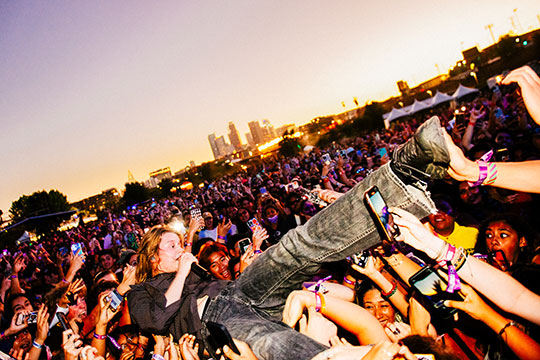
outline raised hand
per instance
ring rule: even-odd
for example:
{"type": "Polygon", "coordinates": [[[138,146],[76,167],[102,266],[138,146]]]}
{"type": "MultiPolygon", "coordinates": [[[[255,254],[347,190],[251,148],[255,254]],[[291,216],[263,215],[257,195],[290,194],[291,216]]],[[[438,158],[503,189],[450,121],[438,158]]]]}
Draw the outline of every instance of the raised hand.
{"type": "Polygon", "coordinates": [[[199,344],[194,341],[196,340],[195,336],[188,334],[184,334],[179,340],[179,346],[181,355],[183,360],[199,360],[198,353],[199,348],[199,344]]]}
{"type": "Polygon", "coordinates": [[[540,124],[540,79],[536,73],[528,66],[524,66],[510,72],[502,81],[502,84],[507,85],[515,82],[520,86],[523,99],[530,115],[537,124],[540,124]]]}

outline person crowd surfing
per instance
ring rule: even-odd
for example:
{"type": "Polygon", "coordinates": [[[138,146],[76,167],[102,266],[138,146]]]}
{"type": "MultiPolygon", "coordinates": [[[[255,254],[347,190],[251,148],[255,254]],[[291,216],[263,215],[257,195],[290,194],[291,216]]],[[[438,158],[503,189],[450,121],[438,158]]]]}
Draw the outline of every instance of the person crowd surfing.
{"type": "Polygon", "coordinates": [[[540,166],[540,78],[529,66],[510,71],[500,86],[454,105],[444,104],[381,130],[345,139],[290,157],[271,156],[245,171],[226,176],[171,197],[134,206],[121,213],[110,212],[95,222],[81,223],[73,229],[44,236],[40,241],[2,250],[0,261],[0,309],[2,313],[0,355],[17,359],[198,359],[226,357],[232,359],[429,359],[540,358],[540,303],[538,223],[538,178],[540,166]],[[383,215],[390,216],[395,226],[386,227],[394,242],[381,242],[381,233],[364,202],[364,194],[375,185],[387,203],[383,215]],[[220,337],[225,330],[232,338],[220,337]]]}

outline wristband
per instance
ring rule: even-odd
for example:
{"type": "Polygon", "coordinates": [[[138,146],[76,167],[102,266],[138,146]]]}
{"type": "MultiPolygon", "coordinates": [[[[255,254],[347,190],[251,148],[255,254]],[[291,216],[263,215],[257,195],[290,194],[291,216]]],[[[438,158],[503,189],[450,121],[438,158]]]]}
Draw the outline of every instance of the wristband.
{"type": "Polygon", "coordinates": [[[349,280],[347,276],[344,276],[343,281],[348,284],[352,286],[355,286],[356,285],[356,281],[349,280]]]}
{"type": "Polygon", "coordinates": [[[218,234],[217,238],[222,240],[226,240],[226,237],[219,235],[218,234]]]}
{"type": "Polygon", "coordinates": [[[43,345],[38,343],[34,340],[32,342],[32,346],[38,349],[42,349],[43,345]]]}
{"type": "Polygon", "coordinates": [[[192,246],[192,242],[186,242],[185,245],[185,247],[192,246]]]}
{"type": "Polygon", "coordinates": [[[259,249],[258,249],[254,251],[254,254],[259,254],[263,252],[259,249]]]}
{"type": "Polygon", "coordinates": [[[508,327],[512,326],[516,326],[516,323],[514,321],[510,321],[499,331],[498,336],[501,338],[504,333],[508,327]]]}
{"type": "Polygon", "coordinates": [[[319,292],[315,292],[316,302],[316,309],[315,307],[316,312],[323,313],[325,308],[325,300],[324,296],[320,293],[319,292]]]}
{"type": "Polygon", "coordinates": [[[475,182],[468,182],[469,187],[476,187],[482,185],[486,179],[488,175],[488,165],[489,164],[484,161],[478,161],[477,163],[479,167],[479,177],[477,181],[475,182]]]}
{"type": "Polygon", "coordinates": [[[18,276],[17,274],[12,274],[11,277],[11,279],[15,279],[19,277],[18,276]]]}
{"type": "Polygon", "coordinates": [[[153,354],[152,356],[152,360],[165,360],[165,358],[161,355],[157,354],[153,354]]]}
{"type": "Polygon", "coordinates": [[[2,340],[6,338],[5,332],[3,330],[0,334],[0,340],[2,340]]]}
{"type": "Polygon", "coordinates": [[[395,294],[397,290],[397,283],[395,280],[392,284],[392,288],[387,292],[382,291],[382,288],[381,291],[381,295],[386,298],[389,298],[395,294]]]}
{"type": "Polygon", "coordinates": [[[328,176],[321,176],[321,179],[324,180],[328,179],[328,176]]]}
{"type": "Polygon", "coordinates": [[[491,185],[494,183],[498,176],[498,171],[496,163],[488,163],[487,168],[487,177],[483,184],[484,185],[491,185]]]}
{"type": "Polygon", "coordinates": [[[93,337],[98,340],[105,340],[107,336],[105,335],[99,335],[95,332],[94,331],[93,337]]]}

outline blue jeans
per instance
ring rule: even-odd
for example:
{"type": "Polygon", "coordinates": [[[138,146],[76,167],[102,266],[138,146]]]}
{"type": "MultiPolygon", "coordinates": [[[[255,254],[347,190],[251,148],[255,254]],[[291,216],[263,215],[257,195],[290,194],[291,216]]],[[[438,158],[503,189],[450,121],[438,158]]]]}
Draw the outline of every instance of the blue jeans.
{"type": "Polygon", "coordinates": [[[355,253],[360,252],[380,242],[380,238],[371,217],[365,207],[363,200],[364,192],[374,184],[378,187],[389,206],[402,208],[421,218],[436,210],[435,206],[427,194],[417,188],[404,184],[391,170],[388,163],[373,173],[331,205],[316,215],[305,224],[290,231],[278,243],[267,250],[232,283],[216,297],[210,300],[203,316],[203,321],[213,321],[225,325],[233,337],[247,342],[259,359],[309,359],[328,348],[323,345],[303,335],[281,322],[281,314],[287,297],[291,291],[300,289],[302,283],[312,278],[318,271],[322,263],[341,260],[355,253]]]}

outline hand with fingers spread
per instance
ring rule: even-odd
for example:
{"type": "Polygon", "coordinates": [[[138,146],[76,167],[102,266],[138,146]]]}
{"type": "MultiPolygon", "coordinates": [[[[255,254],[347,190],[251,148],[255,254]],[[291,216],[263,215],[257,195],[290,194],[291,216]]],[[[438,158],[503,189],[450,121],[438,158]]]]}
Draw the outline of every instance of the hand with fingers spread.
{"type": "Polygon", "coordinates": [[[230,219],[228,219],[224,218],[223,221],[218,224],[217,229],[217,235],[219,236],[226,237],[228,233],[232,226],[232,223],[230,219]]]}
{"type": "Polygon", "coordinates": [[[18,360],[28,360],[30,354],[25,351],[25,349],[11,349],[9,352],[9,354],[13,359],[18,360]]]}
{"type": "Polygon", "coordinates": [[[72,282],[70,282],[68,286],[66,291],[59,301],[59,306],[62,307],[66,307],[74,304],[70,304],[72,300],[76,300],[76,294],[80,291],[85,287],[83,280],[79,278],[72,282]]]}
{"type": "Polygon", "coordinates": [[[198,353],[199,345],[196,341],[196,336],[188,334],[184,334],[179,340],[179,346],[181,355],[183,360],[199,360],[198,353]]]}
{"type": "Polygon", "coordinates": [[[519,85],[523,99],[530,115],[537,124],[540,124],[540,79],[536,72],[528,66],[524,66],[510,72],[502,81],[501,84],[507,85],[515,82],[519,85]]]}
{"type": "Polygon", "coordinates": [[[248,344],[242,341],[236,339],[232,339],[240,352],[240,355],[236,354],[229,346],[225,345],[223,350],[225,355],[228,359],[235,360],[258,360],[256,356],[251,349],[248,344]]]}
{"type": "Polygon", "coordinates": [[[14,275],[18,275],[18,274],[26,269],[26,261],[23,255],[24,254],[21,254],[17,256],[13,264],[12,271],[14,275]]]}
{"type": "Polygon", "coordinates": [[[266,229],[261,227],[262,228],[257,229],[253,234],[252,239],[254,250],[259,250],[264,240],[268,239],[269,236],[266,229]]]}

